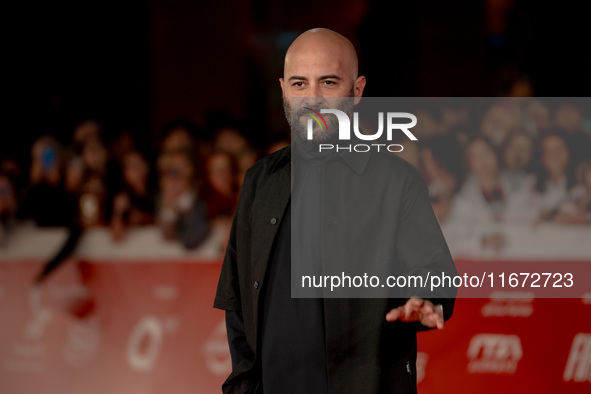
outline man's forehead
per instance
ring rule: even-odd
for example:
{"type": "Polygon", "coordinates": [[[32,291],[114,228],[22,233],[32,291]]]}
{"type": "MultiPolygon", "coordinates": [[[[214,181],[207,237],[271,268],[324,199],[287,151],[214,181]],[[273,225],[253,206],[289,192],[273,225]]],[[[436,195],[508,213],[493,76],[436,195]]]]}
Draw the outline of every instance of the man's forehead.
{"type": "Polygon", "coordinates": [[[356,78],[357,68],[357,61],[355,53],[348,48],[341,45],[329,45],[325,42],[321,43],[316,42],[309,45],[301,44],[289,49],[285,59],[284,76],[287,79],[294,75],[304,76],[309,79],[317,79],[322,76],[327,75],[336,75],[341,78],[347,78],[351,75],[356,78]]]}
{"type": "MultiPolygon", "coordinates": [[[[338,80],[342,80],[342,79],[339,75],[335,74],[322,74],[317,77],[317,78],[321,80],[326,79],[338,80]]],[[[286,78],[290,81],[293,80],[306,80],[310,78],[304,75],[292,75],[286,78]]]]}
{"type": "Polygon", "coordinates": [[[317,78],[326,75],[335,75],[341,78],[351,69],[352,64],[345,59],[334,56],[327,56],[323,54],[309,54],[311,55],[295,56],[286,57],[284,78],[289,78],[295,75],[304,76],[308,78],[317,78]]]}

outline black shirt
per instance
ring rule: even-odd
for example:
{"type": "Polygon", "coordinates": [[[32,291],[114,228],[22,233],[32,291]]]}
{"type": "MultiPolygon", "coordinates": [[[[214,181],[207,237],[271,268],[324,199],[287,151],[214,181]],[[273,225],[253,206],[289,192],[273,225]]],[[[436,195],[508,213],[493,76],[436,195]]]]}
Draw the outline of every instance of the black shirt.
{"type": "Polygon", "coordinates": [[[280,393],[285,394],[294,393],[327,394],[325,338],[323,300],[318,298],[291,298],[291,204],[289,204],[277,235],[271,255],[266,289],[263,296],[260,364],[261,369],[263,392],[268,394],[280,393]]]}

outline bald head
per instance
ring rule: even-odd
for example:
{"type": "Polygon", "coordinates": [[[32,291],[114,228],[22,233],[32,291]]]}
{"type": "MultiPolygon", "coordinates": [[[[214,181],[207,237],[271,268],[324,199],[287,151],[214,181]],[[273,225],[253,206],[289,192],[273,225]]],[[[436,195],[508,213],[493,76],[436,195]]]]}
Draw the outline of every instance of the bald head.
{"type": "Polygon", "coordinates": [[[342,77],[351,78],[352,82],[358,77],[358,61],[355,49],[351,42],[345,37],[338,33],[328,29],[322,28],[316,28],[307,31],[302,34],[292,43],[287,52],[285,57],[284,78],[288,77],[287,74],[303,62],[319,63],[324,62],[327,66],[332,65],[341,69],[347,74],[342,77]]]}
{"type": "Polygon", "coordinates": [[[293,97],[361,97],[365,84],[365,78],[358,75],[358,61],[355,49],[351,42],[340,34],[326,28],[316,28],[305,32],[298,37],[289,48],[285,56],[284,75],[280,80],[284,95],[284,100],[293,97]]]}

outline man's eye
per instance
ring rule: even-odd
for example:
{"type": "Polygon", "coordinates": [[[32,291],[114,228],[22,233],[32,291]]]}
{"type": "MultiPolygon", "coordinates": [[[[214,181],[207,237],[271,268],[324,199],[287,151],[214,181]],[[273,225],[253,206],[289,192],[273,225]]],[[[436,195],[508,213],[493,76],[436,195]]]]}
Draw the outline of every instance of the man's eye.
{"type": "Polygon", "coordinates": [[[303,86],[303,82],[295,82],[293,85],[297,87],[301,87],[303,86]]]}
{"type": "Polygon", "coordinates": [[[330,80],[327,80],[323,82],[327,85],[335,85],[335,82],[330,80]]]}

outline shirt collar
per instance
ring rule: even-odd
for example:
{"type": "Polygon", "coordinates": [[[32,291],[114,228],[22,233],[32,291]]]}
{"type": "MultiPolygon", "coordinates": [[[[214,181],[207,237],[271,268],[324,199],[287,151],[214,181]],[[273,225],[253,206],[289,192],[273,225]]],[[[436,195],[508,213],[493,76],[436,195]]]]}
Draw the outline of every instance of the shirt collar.
{"type": "MultiPolygon", "coordinates": [[[[370,152],[364,153],[357,152],[341,151],[338,155],[345,163],[359,175],[363,174],[367,166],[369,160],[370,152]]],[[[286,164],[291,162],[291,151],[292,147],[291,145],[284,149],[284,150],[279,158],[275,163],[271,171],[274,172],[286,164]]]]}
{"type": "Polygon", "coordinates": [[[363,174],[367,166],[371,152],[355,152],[343,151],[339,153],[339,157],[343,160],[359,175],[363,174]]]}

